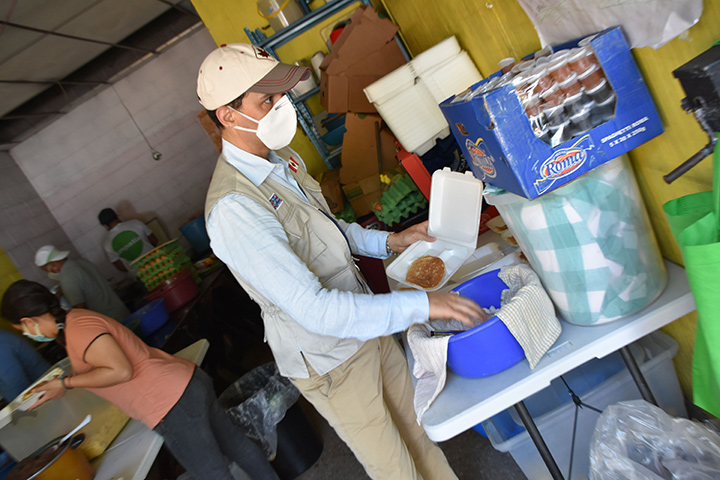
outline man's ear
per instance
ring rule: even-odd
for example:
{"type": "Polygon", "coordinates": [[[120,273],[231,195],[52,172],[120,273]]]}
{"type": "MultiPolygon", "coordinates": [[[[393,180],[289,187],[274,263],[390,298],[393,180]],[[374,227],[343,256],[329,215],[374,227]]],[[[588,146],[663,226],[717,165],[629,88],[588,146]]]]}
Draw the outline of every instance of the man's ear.
{"type": "Polygon", "coordinates": [[[216,116],[220,122],[224,127],[233,127],[236,123],[234,113],[231,109],[226,106],[220,106],[216,111],[216,116]]]}

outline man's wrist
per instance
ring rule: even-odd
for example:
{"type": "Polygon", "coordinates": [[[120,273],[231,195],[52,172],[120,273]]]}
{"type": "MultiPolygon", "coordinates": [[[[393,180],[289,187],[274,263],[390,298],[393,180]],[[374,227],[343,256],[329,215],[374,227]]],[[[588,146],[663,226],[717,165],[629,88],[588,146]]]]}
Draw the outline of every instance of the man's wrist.
{"type": "Polygon", "coordinates": [[[394,234],[390,233],[386,238],[385,246],[386,248],[386,253],[389,255],[394,255],[398,253],[391,248],[390,243],[390,237],[394,234]]]}

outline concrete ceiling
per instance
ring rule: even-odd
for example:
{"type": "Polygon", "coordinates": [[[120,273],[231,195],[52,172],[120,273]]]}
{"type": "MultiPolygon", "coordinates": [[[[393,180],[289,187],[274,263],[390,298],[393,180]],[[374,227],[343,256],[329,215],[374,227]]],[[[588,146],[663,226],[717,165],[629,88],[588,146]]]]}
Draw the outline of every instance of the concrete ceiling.
{"type": "Polygon", "coordinates": [[[132,65],[159,53],[166,43],[201,22],[189,0],[0,0],[0,105],[0,150],[7,149],[28,136],[41,125],[68,111],[77,100],[100,85],[109,84],[132,65]]]}

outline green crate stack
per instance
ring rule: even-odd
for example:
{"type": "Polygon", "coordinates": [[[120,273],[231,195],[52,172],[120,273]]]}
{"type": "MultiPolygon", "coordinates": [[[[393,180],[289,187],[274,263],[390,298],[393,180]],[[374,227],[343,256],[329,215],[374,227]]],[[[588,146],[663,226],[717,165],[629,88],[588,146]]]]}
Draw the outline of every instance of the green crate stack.
{"type": "Polygon", "coordinates": [[[145,255],[134,261],[131,265],[135,270],[138,277],[143,283],[148,291],[152,291],[161,286],[183,271],[188,269],[192,272],[195,282],[199,283],[200,279],[198,274],[191,261],[184,250],[176,240],[172,240],[150,251],[145,255]]]}
{"type": "Polygon", "coordinates": [[[389,187],[378,200],[375,205],[373,210],[378,219],[387,225],[390,226],[416,213],[420,210],[427,207],[428,202],[408,175],[402,174],[398,174],[393,177],[389,187]]]}

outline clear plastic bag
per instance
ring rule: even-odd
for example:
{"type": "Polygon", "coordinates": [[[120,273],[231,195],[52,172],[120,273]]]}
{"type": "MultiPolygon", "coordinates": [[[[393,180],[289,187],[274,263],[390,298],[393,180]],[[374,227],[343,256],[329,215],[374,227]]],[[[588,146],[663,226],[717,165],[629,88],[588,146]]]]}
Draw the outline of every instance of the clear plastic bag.
{"type": "Polygon", "coordinates": [[[612,405],[606,409],[597,422],[590,446],[590,480],[657,480],[662,479],[685,480],[720,480],[720,435],[711,427],[690,420],[672,417],[659,408],[643,400],[633,400],[612,405]]]}
{"type": "Polygon", "coordinates": [[[697,23],[703,11],[703,0],[643,0],[639,1],[595,0],[520,0],[519,2],[538,32],[542,45],[553,45],[561,43],[618,25],[622,26],[628,37],[631,48],[639,48],[647,46],[659,48],[697,23]]]}
{"type": "Polygon", "coordinates": [[[225,390],[218,399],[222,408],[226,410],[234,423],[251,439],[257,442],[261,447],[270,461],[274,460],[277,452],[277,435],[276,426],[284,417],[287,410],[298,400],[300,393],[290,380],[280,375],[275,362],[270,362],[254,369],[244,375],[225,390]]]}

